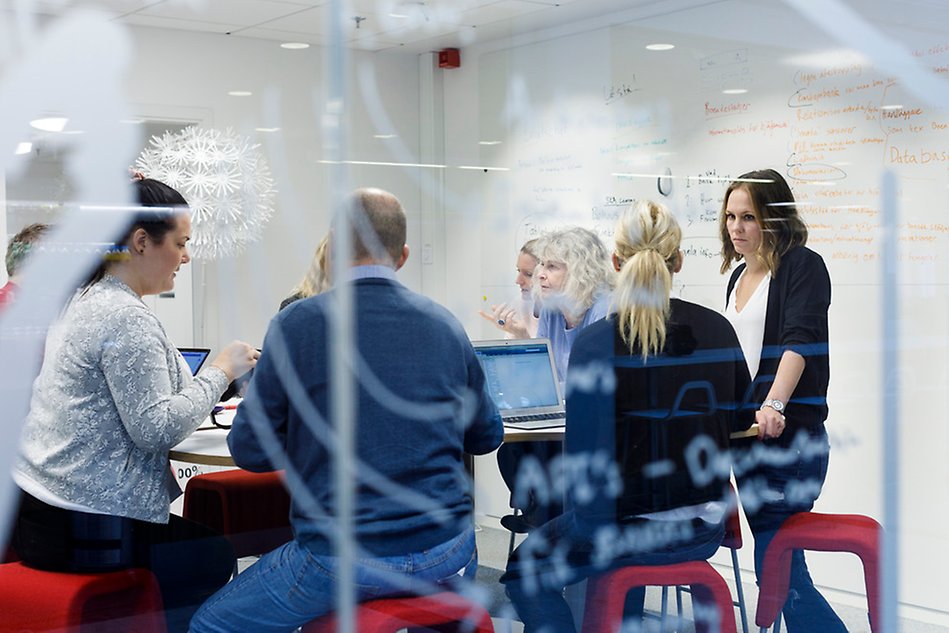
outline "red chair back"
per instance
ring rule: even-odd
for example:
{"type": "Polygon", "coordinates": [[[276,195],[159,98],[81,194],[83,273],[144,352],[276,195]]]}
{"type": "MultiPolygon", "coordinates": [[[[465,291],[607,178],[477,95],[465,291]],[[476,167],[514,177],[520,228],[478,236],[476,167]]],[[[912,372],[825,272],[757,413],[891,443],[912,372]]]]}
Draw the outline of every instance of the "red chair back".
{"type": "MultiPolygon", "coordinates": [[[[426,596],[396,597],[367,601],[356,606],[356,630],[362,633],[394,633],[401,629],[437,627],[437,631],[457,630],[493,633],[494,629],[489,613],[481,606],[456,593],[444,592],[426,596]]],[[[329,614],[304,625],[301,633],[335,633],[337,629],[337,619],[335,614],[329,614]]]]}
{"type": "Polygon", "coordinates": [[[587,595],[582,629],[584,633],[612,633],[621,629],[626,596],[630,589],[637,587],[691,585],[693,599],[702,606],[702,612],[696,604],[696,631],[709,630],[708,623],[699,617],[700,613],[709,613],[713,605],[719,616],[719,632],[724,633],[736,633],[736,626],[731,595],[726,583],[707,561],[692,561],[678,564],[655,566],[631,566],[623,567],[589,579],[587,585],[587,595]]]}
{"type": "Polygon", "coordinates": [[[725,533],[722,543],[722,547],[734,550],[741,549],[743,543],[741,529],[739,509],[740,505],[738,497],[733,485],[729,482],[729,493],[727,500],[730,508],[725,520],[725,533]]]}
{"type": "Polygon", "coordinates": [[[293,539],[289,517],[290,509],[290,497],[283,484],[282,474],[278,472],[257,473],[236,469],[199,475],[189,479],[185,492],[183,517],[205,525],[227,537],[232,544],[238,557],[264,554],[293,539]]]}
{"type": "Polygon", "coordinates": [[[780,528],[768,548],[762,565],[756,621],[759,627],[768,627],[772,625],[786,602],[789,589],[791,558],[795,549],[831,552],[848,552],[856,554],[863,563],[868,606],[872,630],[879,626],[879,539],[882,528],[874,519],[861,515],[827,514],[803,512],[791,516],[780,528]]]}

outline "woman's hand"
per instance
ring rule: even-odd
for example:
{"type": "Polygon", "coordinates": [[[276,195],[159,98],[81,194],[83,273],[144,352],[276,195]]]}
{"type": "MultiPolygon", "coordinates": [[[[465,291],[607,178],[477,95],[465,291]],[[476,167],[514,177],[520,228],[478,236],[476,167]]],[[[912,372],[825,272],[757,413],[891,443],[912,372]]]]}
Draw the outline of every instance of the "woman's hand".
{"type": "Polygon", "coordinates": [[[770,407],[764,406],[756,412],[756,421],[758,425],[758,439],[764,439],[777,438],[784,432],[786,425],[786,420],[783,414],[770,407]]]}
{"type": "Polygon", "coordinates": [[[483,310],[479,311],[479,315],[485,319],[492,322],[495,326],[517,338],[525,339],[530,338],[526,326],[519,317],[517,309],[512,307],[507,304],[491,305],[491,313],[484,312],[483,310]]]}
{"type": "Polygon", "coordinates": [[[261,353],[246,342],[235,340],[226,345],[211,364],[221,369],[227,375],[229,382],[241,376],[247,372],[255,366],[261,353]]]}

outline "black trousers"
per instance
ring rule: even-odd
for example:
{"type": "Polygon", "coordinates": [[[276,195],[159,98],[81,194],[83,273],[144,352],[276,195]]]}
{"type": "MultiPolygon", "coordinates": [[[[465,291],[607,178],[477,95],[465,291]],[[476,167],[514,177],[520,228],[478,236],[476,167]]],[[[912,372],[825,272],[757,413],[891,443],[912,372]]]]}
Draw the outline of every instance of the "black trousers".
{"type": "Polygon", "coordinates": [[[510,500],[511,507],[522,510],[525,519],[530,525],[539,526],[563,513],[563,494],[553,483],[554,476],[551,470],[551,463],[563,455],[563,443],[559,441],[528,441],[502,444],[497,453],[497,460],[501,476],[511,493],[510,500]],[[532,469],[532,475],[524,477],[525,469],[532,469]]]}
{"type": "Polygon", "coordinates": [[[117,516],[96,514],[67,510],[49,505],[22,492],[13,538],[13,548],[24,564],[37,569],[65,572],[105,572],[137,567],[150,569],[155,576],[161,591],[169,631],[186,631],[192,615],[202,603],[229,580],[236,560],[233,549],[227,540],[207,527],[173,515],[167,524],[152,523],[117,516]]]}

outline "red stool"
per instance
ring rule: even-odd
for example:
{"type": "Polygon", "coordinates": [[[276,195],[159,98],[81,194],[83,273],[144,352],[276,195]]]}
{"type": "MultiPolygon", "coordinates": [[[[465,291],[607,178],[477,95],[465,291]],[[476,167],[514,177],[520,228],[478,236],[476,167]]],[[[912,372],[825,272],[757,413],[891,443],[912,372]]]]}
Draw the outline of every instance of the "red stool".
{"type": "Polygon", "coordinates": [[[226,536],[233,546],[238,558],[247,556],[264,554],[293,539],[289,519],[290,507],[290,498],[283,484],[280,472],[257,473],[236,469],[197,475],[188,481],[185,492],[183,516],[187,519],[203,524],[226,536]]]}
{"type": "MultiPolygon", "coordinates": [[[[493,633],[494,629],[489,613],[481,606],[455,593],[444,592],[425,596],[384,598],[357,604],[355,629],[361,633],[393,633],[401,629],[438,627],[438,631],[476,631],[480,633],[493,633]]],[[[336,633],[337,621],[335,614],[328,614],[303,626],[301,633],[336,633]]]]}
{"type": "MultiPolygon", "coordinates": [[[[739,609],[743,633],[748,633],[749,629],[747,616],[747,612],[737,550],[741,549],[743,545],[739,512],[739,506],[738,497],[733,486],[729,484],[730,491],[729,502],[734,504],[730,510],[725,520],[725,533],[721,546],[730,550],[733,572],[735,578],[737,599],[733,601],[733,606],[739,609]]],[[[677,612],[680,618],[682,614],[682,593],[689,589],[677,586],[676,591],[677,612]]],[[[666,610],[667,592],[664,586],[662,597],[662,615],[665,616],[666,610]]]]}
{"type": "Polygon", "coordinates": [[[791,557],[794,550],[807,550],[831,552],[849,552],[857,555],[863,564],[871,630],[876,630],[879,625],[879,536],[882,528],[874,519],[860,515],[828,514],[801,512],[792,516],[782,525],[769,545],[762,565],[756,619],[756,624],[764,631],[774,623],[776,630],[780,625],[780,615],[789,591],[791,557]]]}
{"type": "MultiPolygon", "coordinates": [[[[583,628],[583,633],[614,633],[621,629],[626,596],[629,590],[636,587],[690,585],[693,599],[710,610],[713,605],[717,608],[719,617],[719,632],[724,633],[737,633],[731,595],[726,583],[707,561],[693,561],[669,565],[655,566],[628,566],[588,579],[583,628]]],[[[696,617],[696,631],[703,631],[702,623],[696,617]]]]}
{"type": "Polygon", "coordinates": [[[134,631],[144,633],[166,633],[159,587],[151,572],[142,568],[104,573],[79,574],[54,572],[31,569],[17,562],[0,565],[0,632],[43,631],[55,631],[59,633],[76,633],[98,623],[103,628],[95,630],[134,631]]]}

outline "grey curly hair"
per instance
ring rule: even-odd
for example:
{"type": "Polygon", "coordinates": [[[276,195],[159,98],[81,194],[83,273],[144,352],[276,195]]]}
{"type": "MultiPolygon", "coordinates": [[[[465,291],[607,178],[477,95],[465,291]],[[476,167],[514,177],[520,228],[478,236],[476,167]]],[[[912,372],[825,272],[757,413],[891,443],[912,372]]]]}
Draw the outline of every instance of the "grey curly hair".
{"type": "Polygon", "coordinates": [[[554,261],[564,264],[566,268],[566,278],[561,292],[569,305],[569,309],[561,308],[566,313],[571,311],[573,317],[584,314],[594,302],[598,296],[611,290],[615,283],[615,272],[612,266],[610,253],[599,238],[593,231],[580,227],[570,227],[547,234],[537,239],[536,252],[540,262],[554,261]]]}

